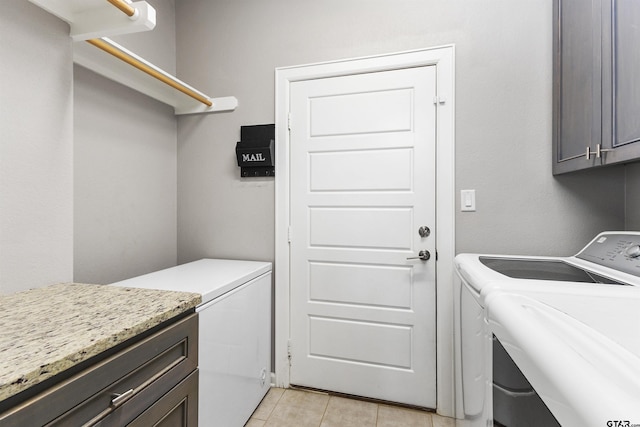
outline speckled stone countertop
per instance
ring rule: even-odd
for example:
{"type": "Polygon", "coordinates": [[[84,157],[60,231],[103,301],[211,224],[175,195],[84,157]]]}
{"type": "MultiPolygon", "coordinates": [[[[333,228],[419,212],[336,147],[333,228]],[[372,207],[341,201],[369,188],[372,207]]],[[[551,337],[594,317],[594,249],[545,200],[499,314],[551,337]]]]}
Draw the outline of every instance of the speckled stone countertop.
{"type": "Polygon", "coordinates": [[[67,369],[195,307],[201,302],[201,296],[194,293],[125,288],[112,286],[77,284],[60,284],[0,297],[0,401],[17,394],[67,369]]]}

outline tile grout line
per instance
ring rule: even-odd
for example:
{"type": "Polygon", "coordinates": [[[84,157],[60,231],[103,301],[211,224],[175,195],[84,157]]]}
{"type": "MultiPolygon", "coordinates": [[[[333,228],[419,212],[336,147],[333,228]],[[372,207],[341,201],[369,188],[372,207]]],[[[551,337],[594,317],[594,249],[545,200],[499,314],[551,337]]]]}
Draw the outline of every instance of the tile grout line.
{"type": "Polygon", "coordinates": [[[329,404],[330,399],[331,401],[331,397],[332,396],[328,395],[327,403],[326,404],[321,418],[318,427],[321,427],[327,412],[329,404]]]}
{"type": "MultiPolygon", "coordinates": [[[[265,420],[260,420],[263,421],[265,425],[270,419],[274,412],[276,408],[280,403],[281,400],[284,395],[284,392],[282,392],[277,399],[276,399],[271,408],[268,412],[265,420]]],[[[257,410],[263,403],[267,396],[266,394],[265,396],[256,409],[257,410]]],[[[253,418],[253,413],[250,418],[250,419],[253,418]]],[[[267,394],[271,393],[271,391],[270,390],[267,394]]],[[[259,420],[261,419],[257,418],[255,418],[259,420]]]]}
{"type": "Polygon", "coordinates": [[[280,403],[281,400],[284,395],[284,392],[282,392],[269,412],[267,419],[265,422],[266,425],[266,423],[271,417],[276,408],[280,403]]]}

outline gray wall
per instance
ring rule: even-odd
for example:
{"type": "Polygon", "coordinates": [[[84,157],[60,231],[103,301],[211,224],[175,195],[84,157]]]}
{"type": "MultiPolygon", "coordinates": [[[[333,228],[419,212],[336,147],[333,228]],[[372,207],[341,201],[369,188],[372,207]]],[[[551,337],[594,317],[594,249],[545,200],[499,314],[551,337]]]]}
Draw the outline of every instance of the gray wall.
{"type": "Polygon", "coordinates": [[[26,1],[1,1],[0,6],[0,132],[0,295],[35,287],[72,280],[73,272],[73,222],[72,71],[71,44],[68,25],[26,1]]]}
{"type": "Polygon", "coordinates": [[[630,165],[626,166],[626,202],[625,207],[626,229],[631,230],[640,231],[640,163],[630,165]]]}
{"type": "Polygon", "coordinates": [[[451,43],[456,43],[457,135],[456,188],[476,188],[478,212],[457,214],[457,251],[476,251],[565,254],[574,252],[599,230],[625,228],[640,230],[640,166],[621,167],[554,178],[550,172],[551,62],[550,0],[512,2],[505,0],[479,1],[369,0],[364,10],[362,2],[323,1],[179,0],[174,16],[174,0],[150,0],[158,10],[158,28],[151,32],[119,37],[117,41],[172,72],[177,50],[178,76],[213,96],[237,95],[241,103],[236,112],[178,118],[178,126],[170,108],[80,68],[73,70],[68,25],[26,1],[0,3],[0,195],[0,294],[73,279],[75,242],[75,272],[77,281],[108,282],[206,256],[273,260],[274,189],[272,179],[240,180],[233,153],[241,125],[274,123],[274,68],[284,66],[406,50],[451,43]]]}
{"type": "Polygon", "coordinates": [[[370,0],[366,2],[333,0],[317,1],[306,0],[240,1],[182,0],[176,4],[178,76],[214,96],[236,95],[240,104],[236,112],[206,116],[180,117],[178,123],[178,258],[181,263],[205,256],[273,260],[274,185],[272,179],[241,180],[234,156],[234,146],[239,137],[240,126],[274,122],[274,68],[279,67],[422,48],[452,43],[456,44],[456,189],[477,189],[477,212],[456,214],[457,252],[473,251],[564,255],[574,253],[599,230],[624,228],[624,169],[616,168],[554,179],[551,173],[551,0],[507,1],[370,0]]]}
{"type": "MultiPolygon", "coordinates": [[[[75,232],[75,266],[74,279],[79,282],[108,283],[176,265],[177,259],[177,222],[176,121],[173,108],[98,75],[77,65],[74,69],[75,106],[74,110],[75,232]]],[[[119,36],[112,39],[170,73],[175,74],[175,16],[173,0],[149,0],[157,13],[157,25],[153,31],[119,36]]]]}

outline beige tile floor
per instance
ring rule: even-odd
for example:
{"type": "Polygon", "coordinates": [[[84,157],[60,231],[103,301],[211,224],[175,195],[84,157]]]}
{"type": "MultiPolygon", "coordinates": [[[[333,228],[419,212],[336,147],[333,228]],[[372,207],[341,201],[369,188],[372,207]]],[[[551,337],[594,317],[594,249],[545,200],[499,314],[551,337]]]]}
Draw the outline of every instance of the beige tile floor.
{"type": "Polygon", "coordinates": [[[351,399],[310,391],[276,388],[271,388],[248,422],[244,427],[453,427],[455,422],[451,419],[427,412],[383,404],[351,399]]]}

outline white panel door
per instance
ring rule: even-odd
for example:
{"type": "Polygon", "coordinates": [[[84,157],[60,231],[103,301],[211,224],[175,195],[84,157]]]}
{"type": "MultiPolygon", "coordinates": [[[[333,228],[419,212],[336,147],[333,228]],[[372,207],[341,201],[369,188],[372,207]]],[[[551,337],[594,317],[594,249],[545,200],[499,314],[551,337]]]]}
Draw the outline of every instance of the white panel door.
{"type": "Polygon", "coordinates": [[[435,183],[436,81],[435,66],[428,66],[295,82],[291,83],[291,153],[291,248],[291,352],[290,383],[299,385],[432,408],[436,407],[435,183]],[[431,252],[431,260],[409,259],[422,250],[431,252]],[[433,232],[422,238],[417,231],[423,225],[433,232]]]}

